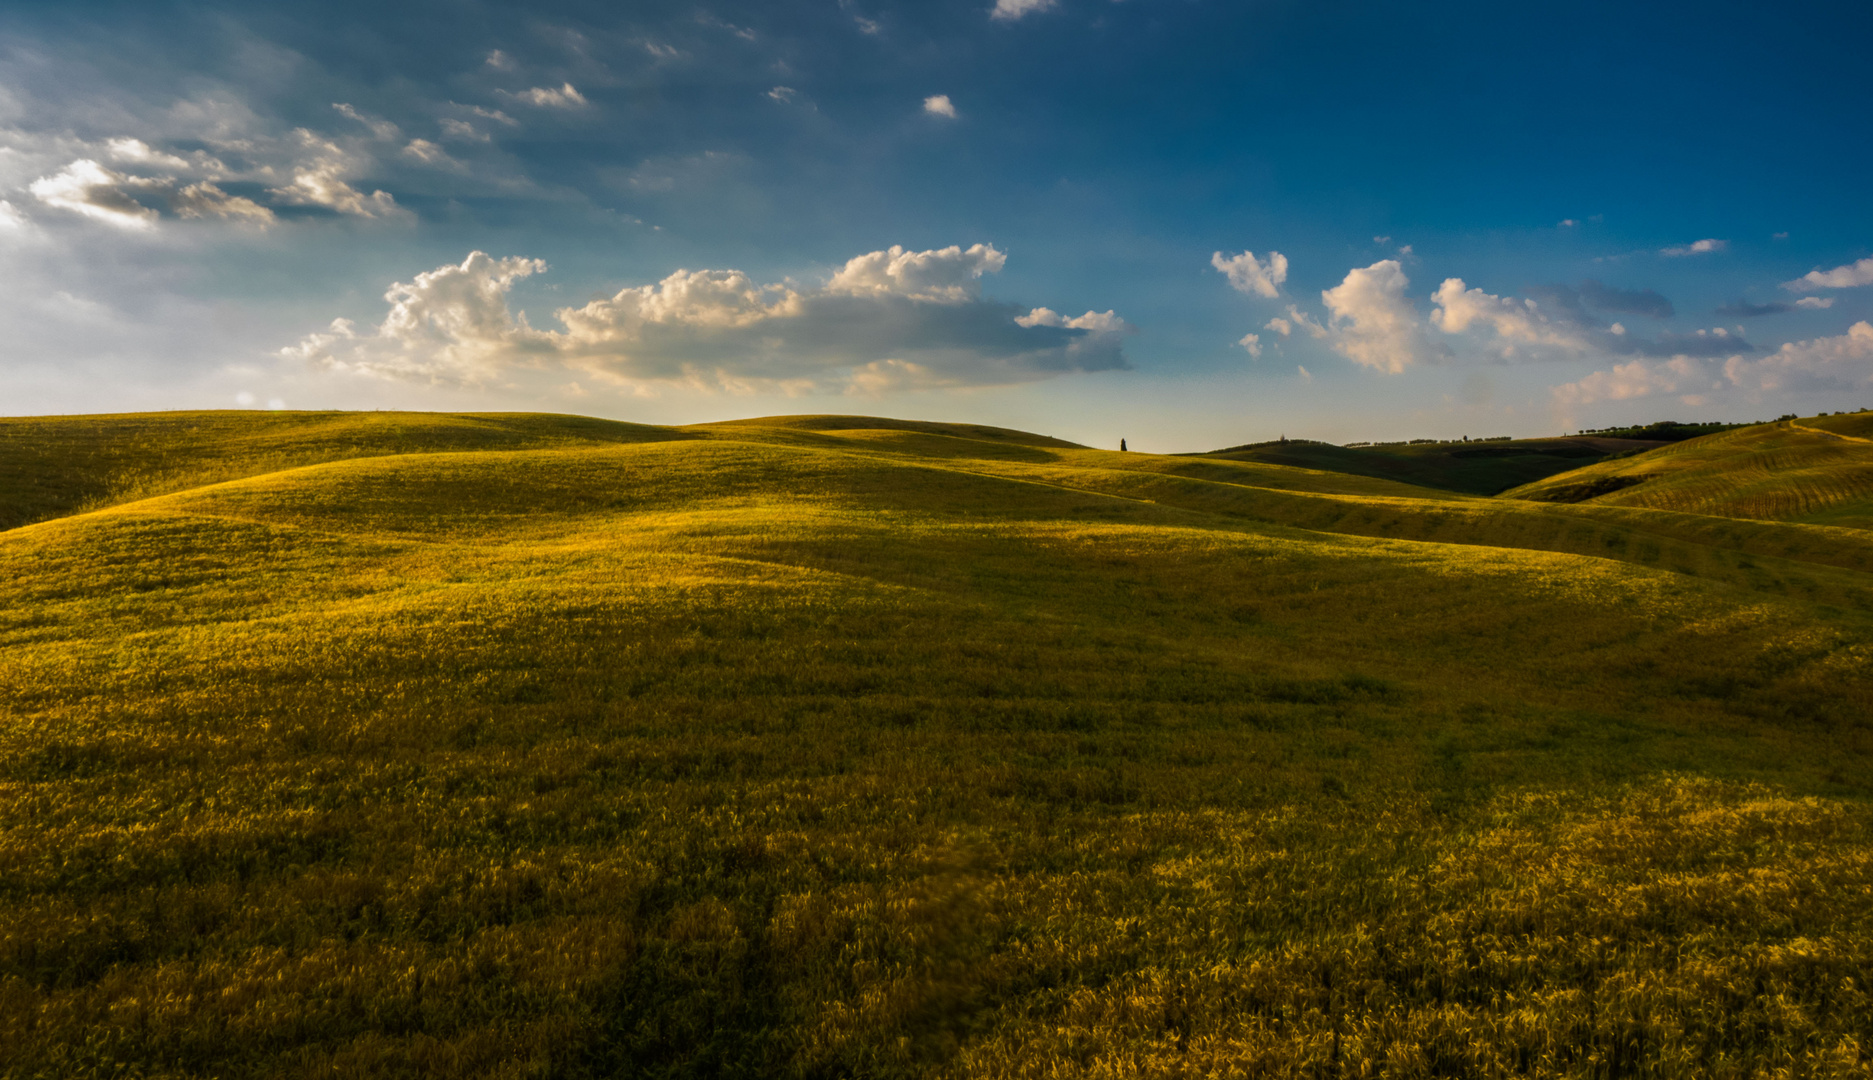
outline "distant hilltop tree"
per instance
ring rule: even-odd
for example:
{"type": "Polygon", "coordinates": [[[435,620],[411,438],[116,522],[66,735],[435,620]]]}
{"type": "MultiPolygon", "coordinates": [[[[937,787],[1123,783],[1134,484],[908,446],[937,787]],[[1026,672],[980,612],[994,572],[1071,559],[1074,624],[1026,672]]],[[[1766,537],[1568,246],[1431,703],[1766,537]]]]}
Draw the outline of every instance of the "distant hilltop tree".
{"type": "Polygon", "coordinates": [[[1122,438],[1120,448],[1121,452],[1127,452],[1128,448],[1126,440],[1122,438]]]}

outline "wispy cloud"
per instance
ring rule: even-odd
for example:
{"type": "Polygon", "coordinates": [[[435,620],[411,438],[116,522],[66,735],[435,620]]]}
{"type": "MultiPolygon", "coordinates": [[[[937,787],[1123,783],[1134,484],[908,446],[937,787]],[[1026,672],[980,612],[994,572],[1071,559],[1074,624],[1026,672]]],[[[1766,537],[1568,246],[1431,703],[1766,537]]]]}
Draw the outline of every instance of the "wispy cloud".
{"type": "Polygon", "coordinates": [[[590,102],[570,82],[566,82],[559,89],[535,87],[523,91],[515,92],[501,91],[507,96],[517,101],[534,106],[544,108],[574,109],[587,106],[590,102]]]}
{"type": "Polygon", "coordinates": [[[127,192],[148,186],[147,182],[107,168],[90,159],[80,159],[69,164],[60,172],[34,181],[29,188],[32,195],[46,205],[79,214],[96,221],[122,228],[140,230],[152,227],[159,217],[157,211],[140,203],[127,192]]]}
{"type": "Polygon", "coordinates": [[[398,139],[401,131],[396,124],[378,117],[367,116],[361,113],[351,105],[346,103],[333,103],[333,109],[342,115],[365,126],[379,139],[388,141],[398,139]]]}
{"type": "Polygon", "coordinates": [[[380,189],[367,196],[349,183],[363,163],[359,158],[336,143],[305,129],[296,132],[305,155],[293,167],[291,181],[268,192],[286,204],[320,207],[345,215],[368,218],[404,218],[410,215],[396,204],[393,195],[380,189]]]}
{"type": "Polygon", "coordinates": [[[1006,21],[1018,20],[1028,15],[1048,10],[1057,6],[1058,0],[997,0],[989,15],[992,19],[1006,21]]]}
{"type": "Polygon", "coordinates": [[[1704,254],[1720,253],[1728,249],[1728,240],[1708,238],[1681,245],[1669,246],[1660,250],[1659,254],[1666,257],[1683,257],[1704,254]]]}
{"type": "Polygon", "coordinates": [[[1740,299],[1715,309],[1715,314],[1728,318],[1751,318],[1803,310],[1823,310],[1833,306],[1836,298],[1802,297],[1791,303],[1775,301],[1759,304],[1740,299]]]}
{"type": "Polygon", "coordinates": [[[1259,260],[1251,250],[1226,258],[1220,250],[1212,254],[1211,264],[1214,269],[1225,274],[1233,288],[1242,293],[1271,299],[1277,297],[1288,273],[1288,260],[1281,252],[1270,252],[1266,260],[1259,260]]]}
{"type": "Polygon", "coordinates": [[[209,180],[190,183],[171,177],[136,176],[112,170],[91,159],[79,159],[57,173],[34,181],[27,190],[43,204],[117,227],[140,231],[152,229],[162,217],[162,209],[181,219],[218,219],[262,227],[275,221],[273,211],[247,198],[230,194],[209,180]]]}

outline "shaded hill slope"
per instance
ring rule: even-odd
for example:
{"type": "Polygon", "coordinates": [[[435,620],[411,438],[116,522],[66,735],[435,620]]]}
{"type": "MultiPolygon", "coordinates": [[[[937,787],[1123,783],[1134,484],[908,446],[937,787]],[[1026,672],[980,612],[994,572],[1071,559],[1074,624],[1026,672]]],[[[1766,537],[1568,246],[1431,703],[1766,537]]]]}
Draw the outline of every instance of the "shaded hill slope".
{"type": "Polygon", "coordinates": [[[1873,529],[1873,443],[1859,432],[1873,433],[1873,422],[1864,414],[1759,425],[1704,437],[1616,460],[1598,463],[1505,492],[1512,499],[1660,509],[1729,517],[1873,529]]]}
{"type": "Polygon", "coordinates": [[[1649,449],[1662,443],[1586,435],[1561,438],[1449,443],[1398,444],[1349,447],[1305,441],[1256,444],[1211,452],[1208,456],[1346,473],[1477,495],[1491,495],[1596,461],[1612,454],[1649,449]]]}

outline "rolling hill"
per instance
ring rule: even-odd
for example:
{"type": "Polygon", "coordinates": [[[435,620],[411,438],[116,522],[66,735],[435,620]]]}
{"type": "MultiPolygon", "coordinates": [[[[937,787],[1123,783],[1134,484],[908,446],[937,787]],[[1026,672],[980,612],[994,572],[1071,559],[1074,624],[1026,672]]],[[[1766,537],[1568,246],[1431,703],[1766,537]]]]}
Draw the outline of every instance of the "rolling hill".
{"type": "Polygon", "coordinates": [[[1423,442],[1344,446],[1304,440],[1254,444],[1210,452],[1204,456],[1282,465],[1382,478],[1476,495],[1491,495],[1550,477],[1611,456],[1667,446],[1663,440],[1585,435],[1544,439],[1495,439],[1472,442],[1423,442]]]}
{"type": "MultiPolygon", "coordinates": [[[[1873,536],[1857,528],[1648,505],[1497,498],[1284,460],[1107,452],[1004,429],[847,417],[782,417],[663,429],[573,417],[225,413],[0,420],[0,557],[0,1076],[872,1076],[1860,1074],[1873,1040],[1865,898],[1873,887],[1873,536]]],[[[1700,439],[1579,470],[1694,453],[1700,439]]]]}
{"type": "Polygon", "coordinates": [[[1563,473],[1506,491],[1514,499],[1662,509],[1717,516],[1865,528],[1873,527],[1873,419],[1873,413],[1844,415],[1755,426],[1705,437],[1563,473]]]}
{"type": "Polygon", "coordinates": [[[81,510],[304,465],[367,456],[495,449],[521,449],[684,438],[682,432],[586,417],[527,414],[458,415],[384,412],[258,413],[250,411],[206,411],[64,417],[0,417],[0,530],[81,510]]]}

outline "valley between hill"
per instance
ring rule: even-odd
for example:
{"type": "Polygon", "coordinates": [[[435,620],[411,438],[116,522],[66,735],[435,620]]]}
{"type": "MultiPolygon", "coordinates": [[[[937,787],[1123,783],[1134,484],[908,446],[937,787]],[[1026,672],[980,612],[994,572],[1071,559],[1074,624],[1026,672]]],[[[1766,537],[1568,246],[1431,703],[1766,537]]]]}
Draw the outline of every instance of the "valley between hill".
{"type": "Polygon", "coordinates": [[[1174,456],[1108,452],[1006,429],[848,417],[788,417],[674,428],[538,415],[203,413],[0,419],[0,617],[0,1076],[1653,1076],[1864,1076],[1873,1047],[1873,812],[1873,486],[1863,485],[1859,420],[1844,416],[1738,429],[1564,470],[1481,456],[1441,487],[1243,454],[1174,456]],[[1539,474],[1499,498],[1464,490],[1539,474]]]}

